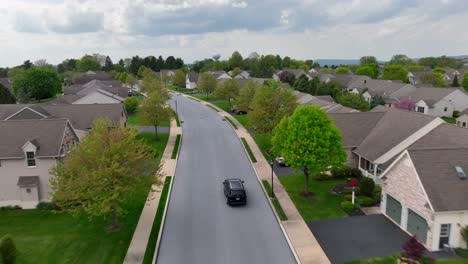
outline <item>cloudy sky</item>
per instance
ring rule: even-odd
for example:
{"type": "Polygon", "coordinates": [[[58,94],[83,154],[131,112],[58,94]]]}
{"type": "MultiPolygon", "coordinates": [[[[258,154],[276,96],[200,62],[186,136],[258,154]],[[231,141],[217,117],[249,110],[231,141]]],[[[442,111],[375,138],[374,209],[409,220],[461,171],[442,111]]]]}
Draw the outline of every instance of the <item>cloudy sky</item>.
{"type": "Polygon", "coordinates": [[[384,60],[399,52],[413,57],[448,55],[463,55],[468,53],[468,36],[465,32],[468,24],[468,1],[464,0],[246,0],[31,0],[0,0],[0,16],[3,24],[0,28],[0,66],[10,66],[19,64],[26,59],[35,60],[44,58],[55,64],[66,58],[80,57],[85,54],[98,53],[108,55],[115,61],[122,57],[157,55],[182,57],[186,62],[206,58],[217,52],[225,58],[238,49],[245,57],[251,52],[278,54],[303,59],[333,58],[354,59],[364,55],[374,55],[384,60]]]}

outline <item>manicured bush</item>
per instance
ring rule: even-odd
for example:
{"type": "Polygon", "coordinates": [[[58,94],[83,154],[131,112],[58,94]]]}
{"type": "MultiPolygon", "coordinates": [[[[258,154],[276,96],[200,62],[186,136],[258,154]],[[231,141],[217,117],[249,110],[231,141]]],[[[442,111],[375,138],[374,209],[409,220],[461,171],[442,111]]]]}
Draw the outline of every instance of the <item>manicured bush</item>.
{"type": "Polygon", "coordinates": [[[126,110],[128,114],[134,114],[138,106],[139,102],[139,100],[135,97],[129,97],[125,99],[124,104],[126,110]]]}
{"type": "Polygon", "coordinates": [[[366,196],[360,196],[357,198],[357,202],[358,202],[360,206],[366,207],[374,205],[374,199],[366,196]]]}
{"type": "Polygon", "coordinates": [[[453,112],[453,116],[451,117],[458,118],[461,114],[461,112],[456,110],[454,111],[453,112]]]}
{"type": "Polygon", "coordinates": [[[343,197],[345,197],[345,201],[352,201],[352,194],[347,194],[343,197]]]}
{"type": "Polygon", "coordinates": [[[11,264],[15,263],[17,255],[18,255],[18,251],[13,240],[9,235],[5,235],[0,241],[0,254],[2,261],[2,263],[7,264],[11,264]]]}
{"type": "Polygon", "coordinates": [[[352,202],[348,201],[343,201],[342,203],[341,201],[341,205],[340,203],[342,209],[346,212],[347,212],[347,213],[352,211],[358,208],[358,204],[352,204],[352,202]]]}
{"type": "Polygon", "coordinates": [[[40,202],[36,207],[36,209],[41,210],[57,210],[59,209],[54,203],[50,202],[40,202]]]}
{"type": "Polygon", "coordinates": [[[377,185],[375,185],[374,191],[373,195],[374,203],[380,203],[381,201],[381,192],[382,190],[381,186],[377,185]]]}
{"type": "Polygon", "coordinates": [[[461,231],[461,235],[467,246],[468,244],[468,226],[466,226],[462,228],[461,231]]]}
{"type": "Polygon", "coordinates": [[[361,179],[359,187],[362,194],[369,197],[373,197],[373,193],[375,188],[375,184],[373,180],[371,178],[367,178],[365,177],[361,179]]]}
{"type": "Polygon", "coordinates": [[[334,178],[341,179],[354,178],[358,178],[362,177],[362,174],[360,170],[356,168],[353,168],[345,166],[339,166],[331,169],[331,173],[334,178]]]}
{"type": "Polygon", "coordinates": [[[407,240],[403,246],[404,254],[404,256],[409,258],[413,260],[420,260],[426,251],[426,248],[417,240],[415,236],[412,236],[407,240]]]}
{"type": "Polygon", "coordinates": [[[22,209],[21,207],[17,205],[13,206],[9,205],[11,206],[4,206],[0,207],[0,211],[5,211],[18,210],[22,209]]]}
{"type": "Polygon", "coordinates": [[[321,173],[315,176],[315,178],[316,180],[321,181],[329,180],[331,177],[330,175],[323,173],[321,173]]]}

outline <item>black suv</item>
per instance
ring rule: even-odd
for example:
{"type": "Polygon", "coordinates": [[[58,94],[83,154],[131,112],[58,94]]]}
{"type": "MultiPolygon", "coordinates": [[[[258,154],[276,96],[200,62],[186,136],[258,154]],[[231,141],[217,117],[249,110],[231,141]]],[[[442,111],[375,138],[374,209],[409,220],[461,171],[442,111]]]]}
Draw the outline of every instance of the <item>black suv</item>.
{"type": "Polygon", "coordinates": [[[224,188],[224,193],[227,199],[227,204],[231,205],[234,204],[246,204],[247,202],[247,198],[245,190],[243,184],[245,182],[239,179],[227,179],[223,182],[224,188]]]}

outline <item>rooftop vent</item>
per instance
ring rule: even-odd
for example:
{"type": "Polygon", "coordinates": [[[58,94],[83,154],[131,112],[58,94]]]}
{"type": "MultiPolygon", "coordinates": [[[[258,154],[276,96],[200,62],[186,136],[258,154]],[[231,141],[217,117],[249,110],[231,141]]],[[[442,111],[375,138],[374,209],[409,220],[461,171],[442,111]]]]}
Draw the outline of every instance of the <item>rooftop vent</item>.
{"type": "Polygon", "coordinates": [[[467,177],[462,167],[458,166],[455,166],[456,171],[459,178],[463,180],[467,179],[467,177]]]}

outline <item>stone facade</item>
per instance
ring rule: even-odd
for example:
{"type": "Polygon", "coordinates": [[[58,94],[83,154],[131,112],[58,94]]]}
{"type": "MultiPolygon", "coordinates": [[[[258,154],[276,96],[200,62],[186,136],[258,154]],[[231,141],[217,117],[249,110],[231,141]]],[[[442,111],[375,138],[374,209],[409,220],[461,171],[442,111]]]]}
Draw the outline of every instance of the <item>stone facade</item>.
{"type": "Polygon", "coordinates": [[[432,244],[433,234],[432,236],[433,216],[434,212],[430,209],[429,202],[427,199],[422,186],[418,178],[411,160],[406,153],[384,176],[386,177],[382,181],[382,192],[383,200],[381,204],[382,213],[385,213],[387,194],[389,194],[401,203],[402,207],[402,212],[401,223],[398,223],[403,230],[406,230],[407,226],[408,209],[410,209],[418,214],[427,221],[428,227],[427,240],[423,241],[426,247],[430,248],[432,244]]]}
{"type": "Polygon", "coordinates": [[[70,126],[68,123],[65,129],[64,136],[62,143],[62,145],[60,151],[60,156],[63,156],[67,154],[75,144],[77,144],[79,139],[70,126]]]}

